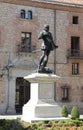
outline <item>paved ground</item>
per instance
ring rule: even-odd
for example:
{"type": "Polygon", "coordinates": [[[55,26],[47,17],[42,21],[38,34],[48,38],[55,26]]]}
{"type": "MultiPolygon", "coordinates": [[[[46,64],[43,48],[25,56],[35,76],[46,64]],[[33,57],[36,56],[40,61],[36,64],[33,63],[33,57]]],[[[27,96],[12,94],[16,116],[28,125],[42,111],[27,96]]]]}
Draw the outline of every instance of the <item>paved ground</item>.
{"type": "Polygon", "coordinates": [[[0,119],[21,119],[22,115],[0,115],[0,119]]]}
{"type": "MultiPolygon", "coordinates": [[[[0,115],[0,119],[21,119],[22,117],[22,115],[0,115]]],[[[64,117],[61,118],[59,117],[54,119],[57,119],[55,120],[60,119],[64,119],[64,117]]],[[[83,115],[79,115],[81,116],[79,117],[83,119],[83,115]]],[[[45,120],[45,118],[41,118],[39,119],[41,120],[45,120]]],[[[35,118],[34,120],[38,120],[39,118],[35,118]]],[[[55,118],[49,118],[47,119],[51,119],[51,120],[55,118]]]]}
{"type": "Polygon", "coordinates": [[[11,119],[9,120],[14,119],[20,119],[18,120],[22,119],[23,120],[26,122],[38,121],[45,120],[63,120],[64,119],[65,120],[69,118],[66,118],[62,117],[50,118],[35,118],[31,119],[31,118],[27,120],[26,121],[24,117],[24,120],[22,117],[22,115],[0,115],[0,119],[11,119]]]}

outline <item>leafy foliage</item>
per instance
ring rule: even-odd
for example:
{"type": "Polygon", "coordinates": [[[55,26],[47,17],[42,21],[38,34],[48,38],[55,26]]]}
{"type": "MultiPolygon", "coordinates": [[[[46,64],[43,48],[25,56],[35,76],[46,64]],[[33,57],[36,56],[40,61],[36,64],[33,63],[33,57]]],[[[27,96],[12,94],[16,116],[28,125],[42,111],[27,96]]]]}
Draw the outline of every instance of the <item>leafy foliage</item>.
{"type": "Polygon", "coordinates": [[[80,115],[78,110],[77,107],[74,106],[72,109],[71,114],[71,119],[75,119],[74,120],[78,118],[79,118],[80,115]]]}
{"type": "Polygon", "coordinates": [[[39,121],[35,121],[31,123],[25,122],[21,120],[16,120],[18,119],[14,120],[9,120],[1,119],[0,122],[0,130],[70,130],[70,128],[75,127],[75,130],[83,130],[83,119],[71,120],[73,119],[61,120],[53,120],[39,121]],[[77,128],[79,127],[80,129],[77,128]]]}
{"type": "Polygon", "coordinates": [[[64,117],[68,117],[68,111],[66,106],[64,105],[62,108],[62,116],[64,117]]]}

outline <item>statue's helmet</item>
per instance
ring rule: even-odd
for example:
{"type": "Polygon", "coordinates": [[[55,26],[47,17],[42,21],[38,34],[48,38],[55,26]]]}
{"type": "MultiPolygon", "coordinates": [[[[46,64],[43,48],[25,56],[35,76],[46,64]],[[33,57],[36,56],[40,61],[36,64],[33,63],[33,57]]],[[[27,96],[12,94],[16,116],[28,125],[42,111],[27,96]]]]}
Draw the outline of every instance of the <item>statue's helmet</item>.
{"type": "Polygon", "coordinates": [[[47,25],[44,25],[44,29],[47,30],[49,30],[49,25],[45,24],[47,25]]]}

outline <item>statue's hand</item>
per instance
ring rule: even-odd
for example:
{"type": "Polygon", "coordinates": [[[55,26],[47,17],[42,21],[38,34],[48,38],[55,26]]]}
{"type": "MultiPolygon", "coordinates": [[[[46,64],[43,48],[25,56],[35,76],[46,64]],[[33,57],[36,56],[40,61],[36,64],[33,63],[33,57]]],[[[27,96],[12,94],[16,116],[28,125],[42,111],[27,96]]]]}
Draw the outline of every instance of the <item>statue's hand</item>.
{"type": "Polygon", "coordinates": [[[55,45],[55,48],[57,48],[59,47],[55,45]]]}

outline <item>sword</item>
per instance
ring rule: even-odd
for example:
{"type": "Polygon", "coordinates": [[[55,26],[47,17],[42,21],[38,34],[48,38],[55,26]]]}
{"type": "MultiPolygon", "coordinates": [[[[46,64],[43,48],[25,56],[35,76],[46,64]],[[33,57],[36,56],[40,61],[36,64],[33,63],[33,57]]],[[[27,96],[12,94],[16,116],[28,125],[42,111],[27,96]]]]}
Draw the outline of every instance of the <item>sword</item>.
{"type": "Polygon", "coordinates": [[[42,50],[40,49],[36,49],[38,50],[33,50],[32,53],[39,52],[42,50]]]}

